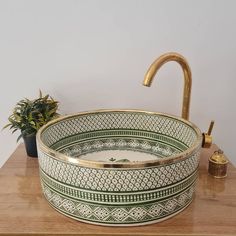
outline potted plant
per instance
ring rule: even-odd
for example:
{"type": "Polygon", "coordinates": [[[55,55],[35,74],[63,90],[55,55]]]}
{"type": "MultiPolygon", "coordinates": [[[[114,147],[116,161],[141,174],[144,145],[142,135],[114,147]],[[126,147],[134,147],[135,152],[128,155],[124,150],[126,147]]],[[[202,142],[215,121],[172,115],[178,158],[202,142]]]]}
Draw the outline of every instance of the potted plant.
{"type": "Polygon", "coordinates": [[[36,136],[37,131],[45,124],[60,115],[57,113],[58,107],[58,102],[48,95],[43,96],[40,90],[39,98],[32,100],[26,98],[18,102],[13,110],[13,113],[9,116],[8,120],[9,122],[4,128],[8,127],[12,130],[12,134],[18,130],[22,133],[18,136],[17,141],[23,138],[25,144],[27,155],[33,157],[37,157],[36,136]]]}

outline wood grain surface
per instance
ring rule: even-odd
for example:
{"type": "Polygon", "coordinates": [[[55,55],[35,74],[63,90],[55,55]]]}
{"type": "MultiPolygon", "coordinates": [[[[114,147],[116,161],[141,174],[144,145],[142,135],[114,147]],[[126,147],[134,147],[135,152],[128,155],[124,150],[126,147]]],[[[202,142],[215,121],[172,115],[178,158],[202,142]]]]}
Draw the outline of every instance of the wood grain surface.
{"type": "Polygon", "coordinates": [[[179,214],[165,221],[147,226],[131,227],[113,227],[97,226],[76,221],[65,216],[59,213],[49,206],[42,194],[39,177],[38,164],[37,158],[31,158],[26,156],[24,146],[21,144],[15,151],[0,170],[0,235],[98,235],[149,235],[182,235],[192,235],[196,236],[203,235],[236,235],[236,169],[233,165],[229,163],[228,170],[228,177],[224,179],[216,179],[208,175],[207,170],[209,156],[218,148],[214,144],[211,149],[202,149],[199,176],[195,196],[193,201],[188,208],[179,214]]]}

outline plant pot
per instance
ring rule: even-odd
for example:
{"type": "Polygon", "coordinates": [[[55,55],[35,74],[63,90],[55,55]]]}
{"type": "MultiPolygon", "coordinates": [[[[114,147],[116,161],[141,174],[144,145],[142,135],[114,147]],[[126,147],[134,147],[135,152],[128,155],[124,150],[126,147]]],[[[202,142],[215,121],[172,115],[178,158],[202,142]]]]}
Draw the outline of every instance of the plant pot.
{"type": "Polygon", "coordinates": [[[26,150],[28,156],[33,157],[38,157],[36,142],[36,134],[31,135],[23,136],[25,146],[26,150]]]}

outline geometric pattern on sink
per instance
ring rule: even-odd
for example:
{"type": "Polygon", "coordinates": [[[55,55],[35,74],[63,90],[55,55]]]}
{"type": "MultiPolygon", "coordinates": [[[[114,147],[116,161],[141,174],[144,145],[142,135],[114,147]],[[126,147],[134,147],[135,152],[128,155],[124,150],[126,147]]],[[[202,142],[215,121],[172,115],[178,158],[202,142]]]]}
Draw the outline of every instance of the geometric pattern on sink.
{"type": "Polygon", "coordinates": [[[82,113],[61,118],[49,123],[38,132],[37,137],[41,184],[46,199],[56,210],[74,219],[90,223],[111,226],[127,226],[148,224],[161,221],[173,216],[185,209],[191,202],[193,198],[194,188],[197,177],[201,144],[201,133],[198,128],[188,121],[172,116],[157,113],[123,110],[117,111],[99,111],[82,113]],[[112,157],[105,157],[112,152],[112,157]],[[119,158],[112,158],[117,154],[119,158]],[[132,152],[131,156],[127,155],[132,152]]]}
{"type": "MultiPolygon", "coordinates": [[[[112,138],[102,138],[98,141],[96,140],[92,140],[81,143],[81,142],[68,146],[64,146],[58,150],[64,154],[75,157],[85,155],[89,153],[97,152],[107,150],[130,150],[139,152],[150,153],[159,157],[164,157],[180,153],[181,144],[177,146],[170,146],[163,143],[157,143],[157,141],[143,140],[139,138],[119,138],[114,137],[112,138]],[[176,147],[180,146],[179,148],[176,147]]],[[[126,161],[130,161],[127,158],[126,161]]]]}
{"type": "Polygon", "coordinates": [[[185,208],[191,203],[194,191],[194,184],[185,190],[180,193],[170,197],[168,199],[164,199],[151,203],[142,203],[139,205],[115,206],[106,206],[99,204],[95,204],[87,202],[82,202],[71,198],[61,194],[57,192],[53,189],[48,187],[46,184],[42,183],[43,190],[46,198],[53,207],[60,212],[75,219],[82,221],[101,225],[118,226],[127,226],[144,225],[159,222],[171,217],[180,212],[185,208]]]}
{"type": "Polygon", "coordinates": [[[50,177],[63,183],[69,185],[83,189],[98,191],[110,191],[115,192],[124,191],[122,192],[131,191],[142,191],[154,189],[174,184],[187,178],[193,173],[195,172],[198,167],[199,161],[199,152],[197,152],[185,160],[162,166],[162,165],[151,168],[127,169],[118,168],[116,169],[111,168],[107,169],[99,168],[91,168],[83,167],[69,163],[62,162],[56,159],[55,159],[44,153],[40,153],[39,161],[41,170],[50,177]]]}
{"type": "Polygon", "coordinates": [[[59,143],[59,146],[63,145],[66,139],[70,138],[69,142],[76,141],[76,136],[73,135],[83,134],[85,138],[94,138],[94,134],[93,131],[98,131],[105,132],[105,136],[108,137],[113,134],[109,133],[113,130],[121,131],[126,131],[131,132],[130,135],[132,137],[137,135],[132,133],[132,131],[138,131],[142,138],[146,136],[148,132],[160,135],[165,139],[164,137],[171,137],[172,139],[182,143],[183,145],[191,146],[196,139],[196,133],[188,124],[184,122],[180,122],[180,119],[175,119],[167,115],[154,115],[146,113],[141,113],[137,111],[118,111],[120,112],[113,111],[110,112],[98,112],[85,114],[76,116],[76,115],[49,126],[44,131],[45,135],[42,136],[42,141],[49,147],[53,147],[59,143]]]}
{"type": "Polygon", "coordinates": [[[133,191],[132,193],[123,191],[119,191],[117,195],[113,195],[115,191],[92,191],[80,188],[72,188],[68,185],[66,185],[61,182],[55,180],[50,177],[41,170],[41,174],[42,182],[50,188],[54,189],[55,191],[60,192],[64,195],[71,197],[75,199],[96,203],[98,202],[102,203],[106,203],[118,205],[122,204],[137,203],[145,201],[152,201],[158,199],[162,199],[177,193],[182,189],[184,189],[192,185],[195,181],[197,176],[197,172],[195,172],[187,178],[179,182],[175,185],[170,185],[163,188],[157,188],[152,190],[144,191],[133,191]]]}

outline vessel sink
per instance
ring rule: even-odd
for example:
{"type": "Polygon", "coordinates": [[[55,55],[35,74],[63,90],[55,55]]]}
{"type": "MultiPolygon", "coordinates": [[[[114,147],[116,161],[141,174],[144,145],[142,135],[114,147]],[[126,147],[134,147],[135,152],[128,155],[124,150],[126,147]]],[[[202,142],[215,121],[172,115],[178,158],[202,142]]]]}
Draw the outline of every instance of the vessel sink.
{"type": "Polygon", "coordinates": [[[185,209],[192,202],[199,161],[199,157],[202,141],[202,135],[200,131],[193,123],[181,118],[160,113],[135,110],[99,110],[61,117],[45,125],[37,134],[37,144],[39,157],[40,173],[42,187],[45,197],[52,207],[63,214],[80,221],[103,225],[118,226],[128,226],[148,224],[164,220],[175,215],[185,209]]]}

